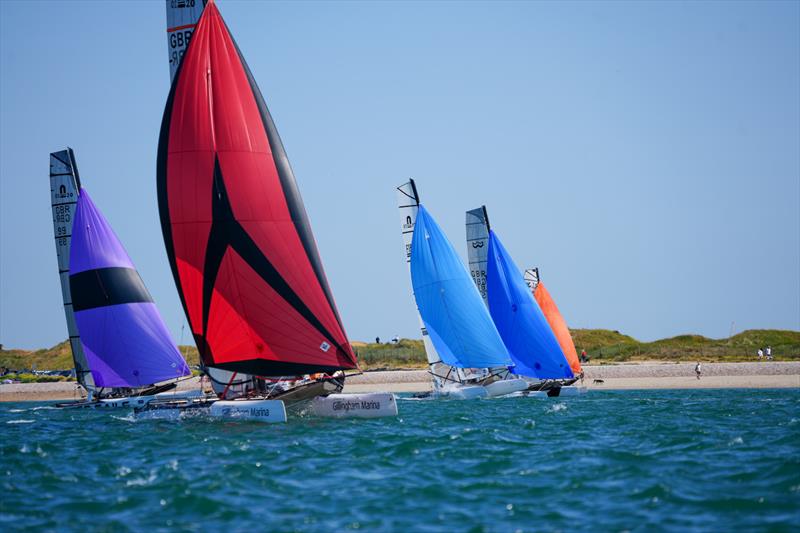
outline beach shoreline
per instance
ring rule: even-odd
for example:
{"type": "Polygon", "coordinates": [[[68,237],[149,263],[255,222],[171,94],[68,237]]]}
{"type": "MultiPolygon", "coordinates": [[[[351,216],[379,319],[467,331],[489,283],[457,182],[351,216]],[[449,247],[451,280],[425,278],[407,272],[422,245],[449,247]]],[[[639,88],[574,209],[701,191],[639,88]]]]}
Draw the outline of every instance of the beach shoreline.
{"type": "MultiPolygon", "coordinates": [[[[583,385],[590,390],[688,389],[749,388],[800,388],[800,362],[755,362],[751,363],[702,363],[701,378],[697,379],[694,369],[694,363],[649,363],[606,365],[585,365],[583,385]]],[[[412,393],[430,391],[431,385],[427,370],[416,369],[412,370],[386,370],[370,371],[348,378],[344,393],[357,393],[381,391],[399,393],[412,393]]],[[[0,385],[0,402],[72,400],[80,399],[82,390],[75,382],[55,382],[0,385]]],[[[199,383],[199,377],[180,382],[178,390],[195,389],[199,383]]]]}

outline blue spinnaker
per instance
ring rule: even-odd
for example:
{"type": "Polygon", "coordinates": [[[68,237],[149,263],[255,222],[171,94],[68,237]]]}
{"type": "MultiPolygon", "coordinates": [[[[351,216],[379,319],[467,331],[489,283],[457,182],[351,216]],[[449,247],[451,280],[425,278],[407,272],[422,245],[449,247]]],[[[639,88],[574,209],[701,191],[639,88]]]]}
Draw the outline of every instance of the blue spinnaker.
{"type": "Polygon", "coordinates": [[[568,378],[574,377],[571,369],[551,328],[529,289],[525,283],[522,274],[494,232],[490,231],[489,240],[487,274],[486,272],[488,300],[491,316],[516,366],[510,370],[515,374],[543,379],[568,378]]]}
{"type": "Polygon", "coordinates": [[[458,368],[482,368],[513,365],[509,354],[465,266],[442,231],[424,207],[420,204],[411,245],[411,278],[418,309],[438,354],[444,363],[458,368]]]}

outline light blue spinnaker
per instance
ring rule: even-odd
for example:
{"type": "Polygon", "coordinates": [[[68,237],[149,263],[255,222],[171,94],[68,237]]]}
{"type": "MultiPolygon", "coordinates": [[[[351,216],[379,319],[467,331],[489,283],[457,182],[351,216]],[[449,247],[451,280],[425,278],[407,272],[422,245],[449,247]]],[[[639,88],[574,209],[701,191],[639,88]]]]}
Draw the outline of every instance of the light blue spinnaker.
{"type": "Polygon", "coordinates": [[[516,366],[510,370],[515,374],[542,379],[558,379],[575,377],[551,328],[524,280],[521,272],[494,232],[490,230],[489,236],[488,261],[486,279],[489,307],[492,318],[516,366]]]}
{"type": "Polygon", "coordinates": [[[513,365],[512,360],[466,268],[453,247],[426,209],[420,204],[416,220],[411,247],[411,273],[413,289],[419,312],[438,354],[444,363],[458,368],[485,368],[513,365]]]}

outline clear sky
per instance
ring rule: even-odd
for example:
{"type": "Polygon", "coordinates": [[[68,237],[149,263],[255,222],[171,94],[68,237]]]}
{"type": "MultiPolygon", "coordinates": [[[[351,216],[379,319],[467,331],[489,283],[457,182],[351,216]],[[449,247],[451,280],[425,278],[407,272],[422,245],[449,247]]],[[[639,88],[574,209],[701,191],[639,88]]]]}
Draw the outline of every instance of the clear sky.
{"type": "MultiPolygon", "coordinates": [[[[486,203],[494,227],[521,268],[536,265],[571,327],[616,329],[644,340],[687,333],[718,337],[749,328],[800,329],[800,2],[531,3],[429,2],[217,2],[265,96],[292,162],[340,312],[351,340],[419,335],[401,241],[393,187],[415,177],[423,200],[465,258],[464,211],[486,203]]],[[[6,347],[45,348],[66,338],[49,206],[48,153],[69,145],[75,149],[82,181],[119,235],[153,295],[177,342],[185,321],[167,261],[158,218],[155,179],[157,138],[169,84],[164,2],[28,2],[4,0],[0,6],[0,340],[6,347]]]]}

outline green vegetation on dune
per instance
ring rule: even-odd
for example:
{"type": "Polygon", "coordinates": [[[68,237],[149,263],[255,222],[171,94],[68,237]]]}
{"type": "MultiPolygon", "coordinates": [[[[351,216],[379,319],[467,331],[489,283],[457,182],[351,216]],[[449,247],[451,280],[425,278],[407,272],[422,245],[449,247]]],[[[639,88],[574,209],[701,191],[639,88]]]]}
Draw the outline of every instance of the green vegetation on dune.
{"type": "MultiPolygon", "coordinates": [[[[756,350],[771,345],[774,360],[800,361],[800,332],[777,330],[747,330],[728,339],[710,339],[700,335],[683,335],[651,342],[642,342],[616,331],[597,329],[573,329],[571,333],[578,352],[585,349],[590,358],[590,363],[595,364],[656,360],[667,361],[688,361],[697,360],[727,362],[748,361],[756,360],[756,350]]],[[[404,339],[397,345],[388,344],[354,343],[362,369],[395,368],[421,368],[427,366],[422,341],[404,339]]]]}
{"type": "Polygon", "coordinates": [[[37,370],[58,370],[69,369],[73,367],[73,363],[71,351],[68,341],[64,341],[50,348],[33,351],[13,349],[9,350],[0,350],[0,367],[18,370],[29,369],[35,368],[37,370]]]}
{"type": "Polygon", "coordinates": [[[427,366],[427,361],[422,340],[401,339],[397,344],[353,343],[361,368],[365,370],[401,368],[423,368],[427,366]]]}
{"type": "Polygon", "coordinates": [[[726,339],[711,339],[698,335],[683,335],[651,342],[641,342],[629,337],[624,336],[617,342],[608,342],[598,345],[587,341],[582,332],[593,332],[605,330],[572,330],[573,336],[578,351],[585,349],[593,363],[652,360],[675,361],[699,360],[729,362],[757,360],[756,351],[771,345],[773,358],[777,360],[800,360],[800,332],[783,330],[748,330],[726,339]]]}
{"type": "MultiPolygon", "coordinates": [[[[585,348],[593,364],[654,360],[669,361],[687,361],[696,360],[730,362],[756,360],[756,350],[770,345],[775,360],[790,361],[800,361],[800,331],[774,330],[748,330],[726,339],[711,339],[698,335],[683,335],[651,342],[642,342],[616,331],[597,329],[576,329],[571,331],[578,353],[585,348]]],[[[367,370],[386,368],[425,368],[426,360],[422,340],[402,339],[398,344],[353,343],[361,368],[367,370]]],[[[36,370],[59,370],[72,368],[70,345],[65,341],[51,348],[34,351],[18,350],[0,350],[0,366],[17,370],[28,370],[35,366],[36,370]]],[[[198,352],[194,346],[181,346],[180,351],[191,367],[198,363],[198,352]]]]}

